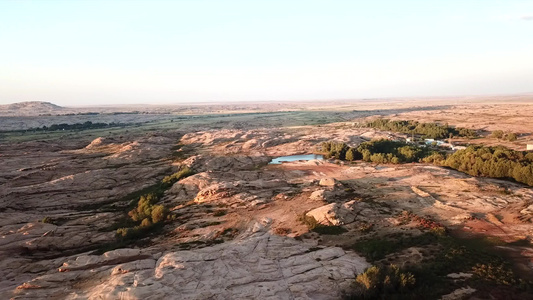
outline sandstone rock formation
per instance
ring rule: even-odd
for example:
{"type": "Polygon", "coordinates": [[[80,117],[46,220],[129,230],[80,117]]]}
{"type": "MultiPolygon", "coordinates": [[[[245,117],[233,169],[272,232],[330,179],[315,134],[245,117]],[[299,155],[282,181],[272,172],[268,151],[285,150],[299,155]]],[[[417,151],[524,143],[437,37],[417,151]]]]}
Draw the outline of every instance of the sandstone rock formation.
{"type": "Polygon", "coordinates": [[[338,299],[343,291],[347,290],[357,274],[361,272],[370,265],[362,258],[352,252],[347,252],[337,247],[318,247],[281,236],[271,235],[266,230],[270,221],[266,219],[263,224],[257,223],[250,228],[248,232],[231,242],[195,250],[159,253],[150,253],[148,249],[143,251],[136,249],[121,249],[105,253],[101,256],[85,255],[63,263],[56,273],[40,276],[19,286],[15,293],[18,299],[32,298],[63,297],[69,299],[85,298],[90,299],[207,299],[338,299]]]}
{"type": "MultiPolygon", "coordinates": [[[[70,140],[41,140],[0,145],[0,274],[0,298],[39,299],[44,297],[82,299],[154,299],[179,297],[183,299],[280,299],[338,299],[368,263],[352,250],[359,242],[396,234],[416,236],[425,232],[414,221],[401,219],[405,215],[415,214],[473,234],[490,233],[510,242],[517,238],[531,239],[532,189],[514,183],[484,178],[474,178],[453,170],[422,164],[396,165],[376,165],[368,163],[342,164],[331,161],[295,162],[278,165],[267,164],[273,156],[309,153],[323,141],[332,139],[357,144],[365,133],[370,138],[381,134],[372,130],[330,125],[284,129],[256,128],[244,129],[246,124],[236,124],[225,129],[192,125],[188,129],[106,136],[83,136],[70,140]],[[196,173],[177,182],[163,192],[159,203],[169,208],[171,216],[155,233],[124,244],[115,237],[116,228],[128,226],[127,213],[141,194],[160,183],[162,178],[188,166],[196,173]],[[324,225],[338,225],[345,231],[337,234],[323,234],[312,230],[300,219],[305,213],[324,225]]],[[[431,256],[424,247],[407,247],[385,256],[384,260],[403,266],[410,262],[418,263],[431,256]]],[[[525,257],[533,257],[530,247],[507,245],[525,257]]],[[[530,268],[525,261],[521,267],[530,268]]]]}

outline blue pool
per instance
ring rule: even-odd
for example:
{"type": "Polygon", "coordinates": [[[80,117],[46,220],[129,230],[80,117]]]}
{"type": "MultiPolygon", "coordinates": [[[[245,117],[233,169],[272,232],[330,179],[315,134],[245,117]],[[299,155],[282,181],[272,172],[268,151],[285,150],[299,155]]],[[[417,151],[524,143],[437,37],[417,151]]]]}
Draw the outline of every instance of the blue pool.
{"type": "Polygon", "coordinates": [[[272,159],[270,163],[268,164],[280,164],[283,162],[301,161],[316,160],[322,160],[324,159],[323,155],[311,154],[307,154],[305,155],[299,155],[285,156],[279,157],[272,159]]]}

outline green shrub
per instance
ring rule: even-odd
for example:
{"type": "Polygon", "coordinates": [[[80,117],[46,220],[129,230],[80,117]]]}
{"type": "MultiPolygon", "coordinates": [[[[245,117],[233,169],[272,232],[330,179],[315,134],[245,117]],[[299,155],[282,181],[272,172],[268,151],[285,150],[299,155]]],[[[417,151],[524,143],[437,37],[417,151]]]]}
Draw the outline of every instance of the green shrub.
{"type": "Polygon", "coordinates": [[[320,225],[317,220],[313,217],[312,216],[308,216],[304,213],[298,218],[300,222],[301,222],[308,227],[309,230],[313,230],[315,228],[320,225]]]}
{"type": "Polygon", "coordinates": [[[188,167],[184,167],[179,171],[171,175],[167,176],[163,178],[162,183],[165,184],[171,185],[180,180],[189,176],[193,175],[195,173],[188,167]]]}
{"type": "Polygon", "coordinates": [[[145,195],[141,196],[138,202],[137,207],[129,212],[128,215],[135,221],[140,221],[148,217],[151,217],[152,213],[153,206],[158,200],[158,196],[152,193],[145,195]]]}
{"type": "Polygon", "coordinates": [[[381,267],[373,266],[369,268],[363,273],[357,276],[355,282],[355,291],[351,298],[358,299],[387,299],[391,296],[396,296],[407,292],[414,287],[416,280],[412,273],[401,271],[396,265],[391,265],[387,267],[381,267]]]}
{"type": "Polygon", "coordinates": [[[392,240],[378,238],[380,239],[361,240],[357,242],[353,245],[353,249],[358,252],[362,254],[363,256],[371,261],[378,260],[384,258],[387,254],[392,253],[398,249],[398,243],[392,240]]]}
{"type": "Polygon", "coordinates": [[[349,148],[346,153],[345,158],[348,161],[352,161],[362,159],[362,154],[354,148],[349,148]]]}
{"type": "Polygon", "coordinates": [[[324,156],[327,158],[334,158],[342,160],[346,160],[346,154],[349,149],[349,148],[345,143],[339,142],[335,142],[332,141],[328,142],[324,142],[321,144],[322,152],[325,152],[324,156]]]}
{"type": "Polygon", "coordinates": [[[505,133],[501,130],[496,130],[491,133],[491,137],[499,139],[504,139],[510,141],[516,141],[517,139],[517,134],[512,132],[509,132],[505,133]]]}
{"type": "Polygon", "coordinates": [[[496,264],[491,263],[485,264],[477,263],[472,269],[473,274],[478,278],[482,280],[494,282],[501,285],[513,285],[517,284],[517,280],[513,271],[503,264],[504,263],[496,264]]]}
{"type": "Polygon", "coordinates": [[[53,224],[54,224],[54,222],[52,218],[47,216],[45,217],[41,220],[42,223],[53,224]]]}
{"type": "Polygon", "coordinates": [[[155,205],[152,210],[151,213],[152,222],[155,224],[164,221],[167,217],[168,213],[168,209],[165,206],[161,205],[155,205]]]}
{"type": "Polygon", "coordinates": [[[144,218],[146,219],[142,219],[144,220],[142,221],[140,226],[143,227],[148,227],[152,226],[152,223],[149,218],[144,218]]]}
{"type": "Polygon", "coordinates": [[[142,232],[140,228],[138,227],[135,227],[131,228],[123,228],[117,229],[116,234],[119,239],[124,240],[129,240],[136,239],[142,237],[142,232]]]}
{"type": "Polygon", "coordinates": [[[501,130],[496,130],[491,133],[491,137],[499,139],[503,138],[504,134],[505,133],[501,130]]]}

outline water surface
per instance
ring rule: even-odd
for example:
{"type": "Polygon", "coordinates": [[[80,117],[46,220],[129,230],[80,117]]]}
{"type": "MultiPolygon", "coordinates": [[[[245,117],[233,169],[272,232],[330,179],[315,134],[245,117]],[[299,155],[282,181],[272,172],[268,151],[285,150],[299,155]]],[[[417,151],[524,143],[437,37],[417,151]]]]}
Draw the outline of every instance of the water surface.
{"type": "Polygon", "coordinates": [[[304,155],[295,155],[278,157],[271,160],[272,161],[268,164],[281,164],[282,162],[301,161],[318,160],[322,160],[324,159],[323,155],[311,154],[306,154],[304,155]]]}

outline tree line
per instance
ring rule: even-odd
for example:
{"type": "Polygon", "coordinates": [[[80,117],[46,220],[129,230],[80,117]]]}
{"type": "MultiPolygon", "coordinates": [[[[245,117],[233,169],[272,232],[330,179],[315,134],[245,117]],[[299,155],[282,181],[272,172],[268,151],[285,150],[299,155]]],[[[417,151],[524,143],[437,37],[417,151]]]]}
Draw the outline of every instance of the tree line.
{"type": "Polygon", "coordinates": [[[447,124],[441,125],[437,123],[422,123],[412,120],[403,120],[395,121],[387,119],[377,119],[375,120],[366,122],[363,126],[366,127],[396,132],[421,135],[428,138],[439,139],[443,139],[456,136],[457,137],[473,138],[478,136],[477,132],[472,129],[457,127],[451,127],[447,124]]]}
{"type": "Polygon", "coordinates": [[[380,163],[395,163],[393,164],[404,163],[417,162],[426,157],[434,153],[435,151],[408,144],[404,142],[381,139],[361,143],[358,147],[349,147],[346,143],[332,141],[322,143],[322,151],[326,158],[334,158],[347,161],[362,160],[369,162],[380,163]]]}
{"type": "Polygon", "coordinates": [[[508,178],[528,185],[533,186],[533,153],[512,150],[501,146],[495,147],[478,146],[470,146],[463,150],[460,150],[448,156],[445,159],[435,162],[441,165],[475,176],[480,176],[498,178],[508,178]]]}
{"type": "Polygon", "coordinates": [[[451,168],[475,176],[510,179],[533,186],[533,152],[511,150],[502,146],[492,147],[477,145],[473,145],[450,154],[424,147],[419,147],[399,141],[382,139],[362,143],[356,147],[349,147],[346,143],[330,141],[321,144],[321,149],[326,158],[334,158],[347,161],[360,160],[377,163],[390,163],[394,164],[416,162],[423,162],[451,168]]]}
{"type": "Polygon", "coordinates": [[[70,130],[76,130],[97,129],[104,128],[122,126],[127,125],[123,123],[114,123],[116,122],[106,123],[100,122],[94,123],[90,121],[87,121],[83,123],[66,124],[68,123],[55,124],[48,126],[44,126],[36,128],[28,129],[31,131],[47,131],[70,130]]]}

